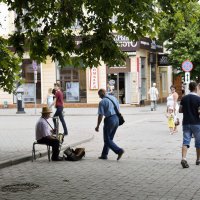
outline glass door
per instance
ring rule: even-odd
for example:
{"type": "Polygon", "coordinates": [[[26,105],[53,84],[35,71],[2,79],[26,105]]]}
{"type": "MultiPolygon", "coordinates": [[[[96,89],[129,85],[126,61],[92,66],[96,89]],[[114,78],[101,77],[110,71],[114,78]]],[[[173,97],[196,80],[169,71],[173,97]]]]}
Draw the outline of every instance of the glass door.
{"type": "Polygon", "coordinates": [[[114,74],[108,74],[107,79],[107,93],[110,94],[114,95],[117,99],[118,99],[119,103],[125,103],[125,78],[124,73],[118,73],[114,74]]]}

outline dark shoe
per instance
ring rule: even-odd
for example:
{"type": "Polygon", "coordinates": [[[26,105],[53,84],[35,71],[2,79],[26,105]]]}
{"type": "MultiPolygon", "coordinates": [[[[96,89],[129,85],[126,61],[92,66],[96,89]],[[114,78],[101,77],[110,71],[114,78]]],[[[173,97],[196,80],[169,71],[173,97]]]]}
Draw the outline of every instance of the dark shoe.
{"type": "Polygon", "coordinates": [[[117,160],[121,160],[120,159],[124,153],[124,152],[123,148],[122,151],[119,153],[118,154],[117,160]]]}
{"type": "Polygon", "coordinates": [[[186,160],[181,160],[181,164],[183,168],[189,168],[189,166],[186,160]]]}
{"type": "Polygon", "coordinates": [[[196,165],[200,165],[200,160],[197,160],[196,163],[196,165]]]}
{"type": "Polygon", "coordinates": [[[97,158],[99,159],[107,160],[107,157],[100,156],[100,157],[97,158]]]}
{"type": "Polygon", "coordinates": [[[63,161],[63,158],[61,157],[60,157],[53,159],[52,157],[52,161],[63,161]]]}

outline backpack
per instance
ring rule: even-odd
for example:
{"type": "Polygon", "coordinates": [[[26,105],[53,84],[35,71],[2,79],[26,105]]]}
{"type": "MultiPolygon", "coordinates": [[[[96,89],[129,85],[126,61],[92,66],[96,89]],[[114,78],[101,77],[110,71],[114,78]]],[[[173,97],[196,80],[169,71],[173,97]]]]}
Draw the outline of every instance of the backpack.
{"type": "Polygon", "coordinates": [[[76,161],[81,160],[84,155],[85,157],[85,148],[76,148],[75,150],[69,147],[64,151],[64,153],[65,157],[66,155],[65,160],[70,161],[76,161]]]}

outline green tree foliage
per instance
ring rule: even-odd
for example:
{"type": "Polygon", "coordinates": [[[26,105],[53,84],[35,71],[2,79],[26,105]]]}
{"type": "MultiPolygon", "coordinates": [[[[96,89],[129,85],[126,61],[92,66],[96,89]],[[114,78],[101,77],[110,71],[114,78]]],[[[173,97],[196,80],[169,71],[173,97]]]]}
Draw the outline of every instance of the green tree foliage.
{"type": "Polygon", "coordinates": [[[13,53],[7,48],[6,44],[6,40],[0,37],[0,88],[3,88],[5,92],[6,91],[10,93],[15,89],[16,82],[20,81],[20,74],[21,68],[19,64],[20,64],[20,59],[15,57],[13,53]]]}
{"type": "Polygon", "coordinates": [[[187,0],[177,1],[171,0],[166,2],[163,0],[158,1],[152,0],[143,0],[139,1],[133,0],[47,0],[43,1],[39,0],[15,0],[4,0],[11,10],[15,11],[17,15],[15,22],[16,30],[10,39],[11,44],[16,48],[16,51],[20,57],[25,50],[29,50],[31,58],[43,63],[48,55],[54,60],[58,60],[61,66],[74,61],[70,58],[75,55],[79,63],[84,63],[85,67],[97,66],[100,62],[102,60],[110,66],[122,64],[125,59],[125,55],[120,50],[114,40],[113,31],[117,32],[128,37],[133,40],[137,40],[142,37],[147,36],[155,36],[156,27],[159,21],[158,14],[156,10],[158,3],[161,3],[161,8],[167,11],[171,8],[171,4],[175,2],[181,5],[187,0]],[[79,36],[82,42],[77,47],[77,36],[79,36]],[[113,15],[116,17],[116,21],[112,22],[113,15]],[[74,24],[78,22],[78,27],[74,24]]]}
{"type": "Polygon", "coordinates": [[[185,75],[181,68],[182,64],[185,60],[190,60],[193,64],[193,69],[191,72],[191,79],[195,80],[199,82],[200,80],[200,22],[200,4],[196,1],[191,1],[182,7],[178,6],[173,6],[173,11],[171,15],[167,15],[166,13],[162,13],[162,19],[160,23],[160,28],[159,37],[162,41],[166,41],[166,49],[170,51],[169,58],[171,65],[172,63],[173,68],[178,70],[179,74],[185,75]]]}
{"type": "Polygon", "coordinates": [[[108,66],[118,65],[122,64],[125,60],[126,55],[120,50],[114,39],[113,32],[127,36],[132,40],[137,40],[145,36],[151,37],[155,37],[160,20],[164,11],[166,16],[171,14],[176,6],[181,7],[191,0],[142,0],[138,1],[134,0],[44,0],[0,0],[8,5],[9,9],[17,14],[14,23],[16,28],[14,33],[9,37],[9,45],[14,47],[16,55],[22,58],[25,51],[29,52],[30,58],[39,62],[45,62],[47,55],[51,57],[53,61],[58,60],[61,66],[71,64],[75,66],[90,67],[99,65],[100,61],[104,61],[108,66]],[[115,21],[112,21],[113,17],[115,17],[115,21]]]}

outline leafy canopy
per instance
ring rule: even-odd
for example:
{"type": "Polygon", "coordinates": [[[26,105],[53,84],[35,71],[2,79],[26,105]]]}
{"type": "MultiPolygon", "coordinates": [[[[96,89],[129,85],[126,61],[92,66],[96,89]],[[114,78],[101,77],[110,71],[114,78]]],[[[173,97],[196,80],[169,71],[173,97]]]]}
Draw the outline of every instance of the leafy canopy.
{"type": "Polygon", "coordinates": [[[114,40],[112,32],[117,32],[128,37],[133,40],[137,40],[142,37],[149,35],[150,36],[155,36],[156,27],[159,21],[158,14],[156,11],[156,7],[158,7],[158,3],[160,3],[162,9],[167,11],[171,9],[171,4],[177,2],[181,5],[187,0],[178,1],[171,0],[166,2],[163,0],[158,1],[152,0],[140,0],[142,1],[131,0],[47,0],[43,1],[39,0],[15,0],[4,0],[11,10],[15,11],[17,15],[15,22],[16,30],[10,39],[11,44],[16,48],[16,51],[20,57],[25,50],[29,50],[31,58],[43,63],[48,55],[54,60],[58,60],[61,65],[72,62],[71,57],[76,55],[78,61],[82,60],[86,68],[87,67],[97,66],[100,62],[102,60],[110,66],[122,64],[125,58],[125,56],[120,50],[114,40]],[[80,36],[82,42],[77,47],[77,36],[80,36]],[[115,16],[116,21],[112,21],[113,16],[115,16]]]}
{"type": "Polygon", "coordinates": [[[20,77],[19,77],[21,69],[20,64],[20,59],[15,57],[13,53],[9,50],[8,49],[6,45],[6,40],[0,37],[0,88],[3,88],[5,92],[6,91],[10,93],[12,92],[17,81],[20,80],[20,77]]]}
{"type": "Polygon", "coordinates": [[[173,68],[178,70],[179,74],[185,75],[181,68],[182,64],[185,60],[190,60],[193,64],[193,69],[191,72],[191,79],[195,80],[199,82],[200,80],[200,22],[200,4],[196,1],[191,1],[182,7],[178,7],[174,6],[172,15],[167,15],[166,13],[162,13],[162,19],[160,24],[160,28],[159,37],[162,41],[166,41],[166,48],[170,51],[169,58],[171,64],[172,64],[173,68]]]}
{"type": "MultiPolygon", "coordinates": [[[[9,44],[13,46],[17,55],[22,58],[25,51],[29,52],[31,59],[39,62],[44,62],[49,55],[54,61],[57,60],[62,67],[67,64],[71,64],[75,66],[90,67],[99,65],[100,61],[104,61],[108,66],[111,66],[123,64],[126,56],[119,48],[114,39],[113,32],[127,36],[132,40],[137,40],[145,36],[154,37],[156,36],[159,23],[163,13],[167,16],[173,13],[176,6],[181,7],[191,0],[142,0],[138,1],[134,0],[44,0],[0,0],[7,4],[10,10],[16,13],[15,23],[16,30],[10,35],[9,44]]],[[[7,85],[6,81],[3,85],[7,85]]]]}

